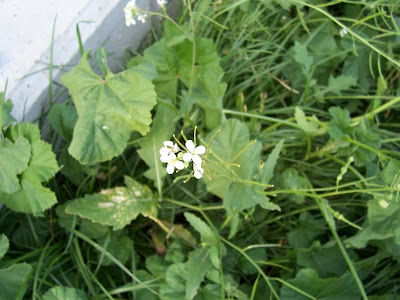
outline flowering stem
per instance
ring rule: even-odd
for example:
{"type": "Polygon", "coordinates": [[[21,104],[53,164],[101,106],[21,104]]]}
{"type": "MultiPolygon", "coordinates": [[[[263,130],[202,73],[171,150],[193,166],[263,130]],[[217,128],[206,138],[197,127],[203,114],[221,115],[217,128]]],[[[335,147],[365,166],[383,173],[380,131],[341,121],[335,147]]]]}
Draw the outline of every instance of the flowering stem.
{"type": "Polygon", "coordinates": [[[258,141],[256,140],[255,140],[251,142],[241,149],[239,153],[237,153],[233,159],[232,158],[231,163],[235,162],[247,149],[255,143],[258,141]]]}

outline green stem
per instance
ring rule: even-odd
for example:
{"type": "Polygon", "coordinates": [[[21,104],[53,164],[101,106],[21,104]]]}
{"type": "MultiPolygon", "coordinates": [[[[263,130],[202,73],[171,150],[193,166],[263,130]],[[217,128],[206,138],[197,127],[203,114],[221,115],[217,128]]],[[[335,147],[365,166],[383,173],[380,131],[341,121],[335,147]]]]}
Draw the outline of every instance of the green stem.
{"type": "MultiPolygon", "coordinates": [[[[221,240],[228,245],[243,255],[257,270],[265,280],[270,289],[272,293],[276,298],[276,299],[280,299],[277,293],[272,285],[270,281],[271,278],[268,277],[256,262],[253,261],[243,250],[227,240],[222,237],[220,237],[221,240]]],[[[310,297],[311,299],[315,299],[316,298],[310,297]]]]}

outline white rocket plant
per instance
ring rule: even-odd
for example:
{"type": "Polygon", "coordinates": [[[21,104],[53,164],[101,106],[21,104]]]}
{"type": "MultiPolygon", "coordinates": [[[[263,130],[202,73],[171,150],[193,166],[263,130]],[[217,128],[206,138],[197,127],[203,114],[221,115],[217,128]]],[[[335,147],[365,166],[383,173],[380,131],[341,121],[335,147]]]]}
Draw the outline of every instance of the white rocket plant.
{"type": "Polygon", "coordinates": [[[192,162],[193,171],[192,172],[195,178],[198,179],[203,178],[204,170],[202,166],[203,161],[202,157],[206,152],[206,147],[201,145],[196,146],[196,138],[194,138],[194,141],[188,139],[183,135],[185,139],[185,146],[178,141],[175,143],[171,141],[164,141],[163,146],[160,150],[160,159],[163,163],[167,163],[166,170],[168,174],[172,174],[179,171],[189,167],[192,162]],[[183,149],[178,146],[180,145],[183,149]]]}
{"type": "MultiPolygon", "coordinates": [[[[139,8],[136,4],[136,0],[130,0],[124,8],[126,26],[135,25],[136,25],[137,21],[144,23],[146,22],[146,18],[148,17],[148,13],[145,11],[139,8]]],[[[157,0],[157,4],[162,8],[164,9],[167,3],[167,0],[157,0]]],[[[151,14],[158,15],[157,13],[149,13],[151,14]]]]}

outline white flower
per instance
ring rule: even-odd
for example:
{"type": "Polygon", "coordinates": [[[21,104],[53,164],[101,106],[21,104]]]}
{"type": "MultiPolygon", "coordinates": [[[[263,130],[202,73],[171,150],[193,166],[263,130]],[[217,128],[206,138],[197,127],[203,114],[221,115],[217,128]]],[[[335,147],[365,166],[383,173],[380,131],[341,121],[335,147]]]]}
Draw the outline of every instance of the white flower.
{"type": "Polygon", "coordinates": [[[187,140],[185,144],[186,147],[188,151],[183,155],[183,159],[186,163],[187,162],[193,161],[193,163],[200,166],[201,169],[202,158],[198,155],[202,155],[206,152],[206,148],[203,146],[199,146],[195,147],[195,145],[192,140],[187,140]]]}
{"type": "Polygon", "coordinates": [[[193,164],[194,174],[195,178],[198,179],[202,178],[204,171],[202,167],[201,168],[201,164],[193,164]]]}
{"type": "Polygon", "coordinates": [[[145,20],[147,16],[147,14],[139,14],[138,17],[137,17],[140,22],[145,23],[145,20]]]}
{"type": "Polygon", "coordinates": [[[126,26],[135,25],[136,23],[135,16],[137,19],[137,20],[143,23],[145,23],[145,19],[147,18],[147,14],[141,12],[140,8],[137,7],[135,1],[136,3],[136,0],[132,0],[127,3],[127,4],[123,9],[125,13],[126,26]]]}
{"type": "Polygon", "coordinates": [[[163,142],[164,148],[163,146],[160,150],[160,155],[163,156],[167,156],[171,153],[176,153],[180,150],[177,144],[175,142],[175,144],[171,141],[165,141],[163,142]]]}
{"type": "Polygon", "coordinates": [[[127,3],[127,4],[123,9],[125,13],[126,26],[135,25],[136,23],[136,22],[133,16],[134,16],[136,9],[137,9],[135,1],[137,0],[132,0],[127,3]]]}
{"type": "Polygon", "coordinates": [[[157,4],[161,7],[165,6],[167,4],[167,0],[157,0],[157,4]]]}
{"type": "Polygon", "coordinates": [[[342,28],[339,33],[340,33],[340,37],[343,38],[346,34],[347,36],[348,32],[346,28],[342,28]]]}
{"type": "Polygon", "coordinates": [[[173,153],[171,153],[166,157],[163,156],[160,158],[162,162],[166,162],[168,163],[166,169],[167,173],[169,174],[173,174],[175,169],[175,167],[178,171],[184,169],[184,163],[177,158],[177,156],[173,153]],[[163,160],[166,159],[166,161],[163,160]]]}

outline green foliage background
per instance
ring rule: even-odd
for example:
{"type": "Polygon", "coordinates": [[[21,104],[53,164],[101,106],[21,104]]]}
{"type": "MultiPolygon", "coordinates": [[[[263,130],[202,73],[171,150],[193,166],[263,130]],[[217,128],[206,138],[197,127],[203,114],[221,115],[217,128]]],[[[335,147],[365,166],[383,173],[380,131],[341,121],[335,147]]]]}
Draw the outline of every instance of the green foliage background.
{"type": "Polygon", "coordinates": [[[45,117],[51,128],[46,136],[41,136],[40,126],[27,123],[16,124],[10,114],[13,104],[0,93],[0,201],[7,206],[0,211],[0,299],[185,299],[399,299],[400,288],[399,128],[400,6],[398,1],[253,0],[177,1],[178,18],[161,17],[137,55],[128,52],[125,70],[114,74],[107,67],[107,50],[99,48],[96,54],[81,51],[81,61],[61,78],[71,97],[66,103],[56,104],[49,98],[50,110],[45,117]],[[158,156],[164,140],[191,138],[196,125],[198,143],[207,146],[203,178],[187,180],[187,171],[168,177],[158,156]]]}

